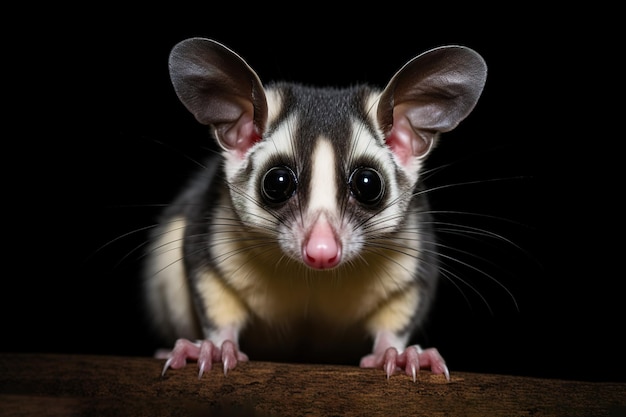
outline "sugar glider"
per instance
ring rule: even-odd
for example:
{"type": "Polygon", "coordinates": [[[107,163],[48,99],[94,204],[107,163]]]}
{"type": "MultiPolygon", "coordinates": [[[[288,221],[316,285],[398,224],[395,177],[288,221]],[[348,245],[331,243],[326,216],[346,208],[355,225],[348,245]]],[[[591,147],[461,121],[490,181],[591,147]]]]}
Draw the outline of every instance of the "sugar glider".
{"type": "Polygon", "coordinates": [[[487,69],[484,59],[472,49],[457,45],[437,47],[413,58],[399,70],[382,90],[366,84],[341,88],[317,87],[285,82],[263,84],[253,69],[237,54],[219,42],[203,38],[191,38],[174,45],[169,58],[170,75],[176,95],[201,124],[207,125],[219,147],[166,210],[150,237],[143,282],[147,313],[165,342],[173,344],[162,371],[183,367],[188,360],[197,361],[200,376],[219,362],[225,374],[249,358],[284,361],[339,362],[355,357],[362,367],[382,369],[387,377],[399,371],[414,379],[421,368],[450,377],[445,361],[435,348],[424,349],[408,344],[427,314],[436,290],[438,275],[437,241],[420,171],[442,132],[453,130],[474,108],[485,84],[487,69]]]}

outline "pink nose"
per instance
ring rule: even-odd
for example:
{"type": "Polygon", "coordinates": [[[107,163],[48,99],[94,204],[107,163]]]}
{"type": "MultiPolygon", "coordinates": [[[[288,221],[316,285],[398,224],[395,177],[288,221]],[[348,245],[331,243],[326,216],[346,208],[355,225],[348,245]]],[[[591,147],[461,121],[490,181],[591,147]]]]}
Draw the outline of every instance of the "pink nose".
{"type": "Polygon", "coordinates": [[[338,265],[341,259],[341,248],[337,241],[334,233],[326,220],[320,219],[315,224],[308,238],[303,245],[302,254],[304,263],[310,267],[316,269],[327,269],[332,268],[338,265]]]}

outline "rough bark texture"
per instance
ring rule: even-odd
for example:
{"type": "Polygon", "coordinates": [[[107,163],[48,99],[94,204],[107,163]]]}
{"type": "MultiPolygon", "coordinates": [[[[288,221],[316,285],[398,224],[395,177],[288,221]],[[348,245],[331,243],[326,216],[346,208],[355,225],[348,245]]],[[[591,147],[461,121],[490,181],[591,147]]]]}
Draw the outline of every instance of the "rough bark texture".
{"type": "Polygon", "coordinates": [[[626,383],[603,383],[544,379],[500,375],[453,372],[449,383],[441,376],[422,371],[416,383],[404,374],[396,374],[387,380],[382,370],[362,369],[357,367],[253,362],[241,364],[225,377],[217,366],[198,379],[195,363],[178,370],[170,370],[161,377],[163,361],[150,358],[43,354],[16,354],[0,353],[0,416],[37,416],[60,415],[103,416],[113,415],[150,416],[363,416],[371,415],[408,416],[617,416],[626,414],[626,383]]]}

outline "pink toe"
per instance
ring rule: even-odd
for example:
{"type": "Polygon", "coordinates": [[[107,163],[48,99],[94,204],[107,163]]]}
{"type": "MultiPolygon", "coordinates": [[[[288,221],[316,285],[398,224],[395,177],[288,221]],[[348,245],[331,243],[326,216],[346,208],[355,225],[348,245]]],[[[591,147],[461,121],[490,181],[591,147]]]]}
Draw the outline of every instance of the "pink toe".
{"type": "Polygon", "coordinates": [[[162,371],[162,376],[170,368],[175,369],[179,369],[185,366],[188,359],[197,359],[200,349],[197,345],[185,339],[178,339],[176,342],[174,347],[170,353],[162,371]]]}
{"type": "Polygon", "coordinates": [[[385,351],[384,358],[384,369],[388,379],[396,370],[398,353],[395,348],[389,348],[385,351]]]}
{"type": "Polygon", "coordinates": [[[412,378],[415,383],[417,378],[417,373],[420,368],[420,362],[419,355],[417,349],[413,347],[408,347],[403,354],[405,359],[405,373],[412,378]]]}
{"type": "Polygon", "coordinates": [[[406,348],[400,355],[395,348],[391,347],[383,351],[365,356],[361,359],[360,366],[366,368],[382,368],[385,372],[388,378],[400,369],[415,382],[420,369],[430,369],[433,374],[444,374],[447,380],[451,380],[448,368],[443,358],[435,348],[423,350],[416,345],[406,348]]]}
{"type": "Polygon", "coordinates": [[[221,360],[223,364],[223,369],[225,376],[231,370],[235,368],[239,362],[248,360],[248,356],[239,350],[239,349],[235,343],[227,339],[222,345],[221,352],[221,360]]]}
{"type": "Polygon", "coordinates": [[[366,356],[365,356],[361,359],[360,366],[360,367],[367,368],[378,368],[382,367],[383,361],[383,356],[379,354],[371,354],[366,356]]]}
{"type": "Polygon", "coordinates": [[[198,377],[201,378],[204,372],[211,370],[213,361],[214,350],[216,350],[214,345],[211,341],[205,340],[201,343],[198,359],[198,366],[199,370],[198,377]]]}
{"type": "Polygon", "coordinates": [[[419,355],[420,359],[421,366],[424,368],[430,368],[431,372],[435,374],[444,374],[447,380],[450,381],[450,376],[448,368],[445,361],[436,348],[430,348],[425,350],[419,355]]]}
{"type": "Polygon", "coordinates": [[[187,359],[193,360],[197,359],[200,351],[200,349],[197,345],[190,341],[185,339],[178,339],[175,344],[174,348],[171,353],[169,360],[168,358],[169,366],[173,369],[178,369],[184,367],[186,364],[187,359]]]}
{"type": "Polygon", "coordinates": [[[230,370],[234,369],[239,362],[248,361],[248,356],[244,353],[239,351],[238,345],[229,340],[224,341],[221,347],[216,346],[211,340],[204,340],[198,344],[185,339],[178,339],[174,347],[170,353],[162,371],[163,376],[169,368],[178,369],[184,367],[188,360],[197,360],[199,370],[198,377],[201,378],[204,373],[212,369],[213,363],[222,362],[225,375],[230,370]]]}

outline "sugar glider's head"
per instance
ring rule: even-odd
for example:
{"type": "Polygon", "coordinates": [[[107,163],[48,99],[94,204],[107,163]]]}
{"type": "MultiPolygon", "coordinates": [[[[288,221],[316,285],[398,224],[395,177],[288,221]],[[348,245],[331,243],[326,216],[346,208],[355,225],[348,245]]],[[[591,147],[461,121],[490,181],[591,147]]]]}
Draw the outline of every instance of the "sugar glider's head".
{"type": "Polygon", "coordinates": [[[287,255],[316,270],[332,269],[364,258],[363,248],[369,245],[375,246],[404,227],[414,243],[419,239],[417,225],[411,225],[408,213],[424,158],[433,147],[440,133],[454,129],[473,109],[482,91],[486,77],[486,64],[476,52],[461,46],[440,47],[417,56],[396,73],[382,91],[361,85],[343,89],[307,87],[289,83],[279,83],[263,86],[255,72],[236,54],[221,44],[204,38],[191,38],[177,44],[170,54],[170,73],[174,87],[180,99],[199,122],[211,126],[224,154],[226,177],[237,214],[245,224],[273,237],[287,255]]]}

